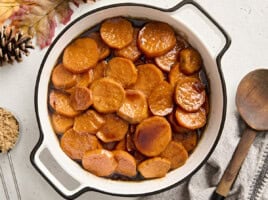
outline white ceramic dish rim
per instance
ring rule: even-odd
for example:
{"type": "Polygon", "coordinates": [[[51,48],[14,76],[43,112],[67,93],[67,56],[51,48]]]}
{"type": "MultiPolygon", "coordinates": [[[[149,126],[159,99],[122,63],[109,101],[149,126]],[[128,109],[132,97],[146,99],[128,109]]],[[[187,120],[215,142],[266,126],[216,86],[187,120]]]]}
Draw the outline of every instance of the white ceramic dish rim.
{"type": "MultiPolygon", "coordinates": [[[[169,188],[181,182],[196,172],[204,163],[208,158],[214,149],[221,134],[225,118],[226,106],[226,97],[225,86],[220,67],[220,60],[222,55],[226,51],[230,44],[228,35],[223,31],[219,25],[215,22],[218,28],[221,29],[226,37],[226,44],[216,59],[214,58],[204,44],[199,40],[197,35],[193,33],[187,26],[170,14],[185,4],[190,3],[198,7],[203,12],[199,5],[190,1],[185,1],[170,10],[163,10],[149,6],[129,3],[123,4],[116,4],[94,10],[89,12],[75,20],[60,33],[48,50],[44,58],[37,77],[35,96],[35,101],[36,113],[39,127],[41,132],[39,141],[31,153],[31,159],[32,163],[36,168],[62,196],[74,198],[78,196],[82,193],[89,190],[95,190],[106,193],[123,196],[133,196],[156,193],[169,188]],[[51,70],[56,61],[51,58],[58,58],[58,56],[66,44],[84,31],[78,31],[75,27],[89,16],[91,20],[93,15],[102,15],[100,11],[105,11],[106,17],[100,17],[98,21],[94,21],[92,25],[96,24],[109,17],[121,15],[137,17],[138,16],[147,17],[153,19],[150,15],[153,13],[157,16],[161,16],[161,20],[165,21],[175,27],[179,27],[189,38],[190,43],[199,50],[202,50],[202,57],[204,58],[205,66],[213,67],[215,77],[209,77],[209,79],[215,81],[211,95],[215,97],[211,103],[211,111],[206,130],[204,135],[213,131],[218,134],[212,134],[210,138],[202,139],[195,152],[190,157],[186,164],[182,167],[171,172],[164,178],[139,182],[113,181],[97,177],[87,172],[66,156],[62,151],[59,146],[48,118],[47,101],[47,89],[51,70]],[[37,157],[44,148],[48,148],[52,154],[66,172],[80,182],[80,187],[73,191],[69,191],[60,184],[42,165],[37,157]],[[60,42],[66,42],[60,49],[58,48],[60,42]],[[113,14],[113,9],[121,11],[113,14]],[[143,9],[149,12],[138,13],[143,9]],[[64,39],[69,36],[68,42],[64,39]],[[141,9],[130,9],[139,7],[141,9]],[[212,92],[217,92],[217,96],[212,92]],[[48,61],[52,60],[52,64],[48,61]],[[209,122],[213,119],[213,123],[209,122]],[[51,137],[53,133],[54,137],[51,137]]],[[[212,20],[205,11],[204,14],[212,20]]],[[[89,26],[82,30],[90,28],[89,26]]]]}

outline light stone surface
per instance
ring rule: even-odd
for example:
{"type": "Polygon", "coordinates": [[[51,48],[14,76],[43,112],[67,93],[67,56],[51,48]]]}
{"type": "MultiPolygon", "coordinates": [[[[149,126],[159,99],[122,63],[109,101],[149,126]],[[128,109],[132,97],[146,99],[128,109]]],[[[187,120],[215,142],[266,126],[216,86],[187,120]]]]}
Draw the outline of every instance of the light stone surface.
{"type": "MultiPolygon", "coordinates": [[[[268,1],[258,0],[235,0],[216,1],[214,0],[197,0],[204,8],[230,35],[232,39],[232,45],[222,59],[222,68],[226,82],[228,99],[227,115],[225,127],[224,131],[227,131],[236,122],[232,121],[236,109],[234,99],[237,86],[242,77],[250,71],[257,68],[268,68],[268,25],[267,21],[268,17],[268,1]]],[[[16,147],[10,153],[12,158],[17,178],[22,200],[60,200],[62,199],[37,171],[33,167],[30,162],[29,156],[39,137],[39,133],[35,115],[34,104],[34,90],[36,78],[41,61],[47,49],[41,50],[37,48],[21,63],[0,68],[0,107],[4,107],[10,110],[18,117],[21,127],[21,134],[20,139],[16,147]]],[[[13,182],[7,155],[3,153],[0,157],[0,165],[4,175],[9,193],[10,199],[17,200],[16,191],[13,182]]],[[[77,199],[79,200],[92,199],[97,200],[130,199],[125,197],[115,197],[93,192],[88,192],[77,199]]],[[[171,0],[147,0],[146,3],[165,8],[174,6],[177,1],[171,0]]],[[[75,9],[72,19],[74,19],[83,13],[90,9],[89,5],[83,5],[75,9]]],[[[5,195],[1,181],[0,184],[0,200],[6,200],[5,195]]],[[[61,24],[56,30],[58,34],[65,27],[61,24]]],[[[267,188],[263,195],[263,200],[268,199],[267,188]]],[[[167,196],[163,196],[159,195],[156,199],[171,199],[167,196]]],[[[146,1],[136,0],[135,2],[143,3],[146,1]]],[[[180,190],[180,188],[175,188],[174,190],[180,190]]]]}

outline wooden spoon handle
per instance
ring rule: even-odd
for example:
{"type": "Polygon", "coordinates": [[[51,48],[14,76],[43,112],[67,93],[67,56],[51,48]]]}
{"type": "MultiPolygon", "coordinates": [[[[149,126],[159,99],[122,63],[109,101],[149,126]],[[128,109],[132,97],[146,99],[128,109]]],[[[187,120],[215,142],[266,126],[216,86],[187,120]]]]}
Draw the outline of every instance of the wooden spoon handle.
{"type": "Polygon", "coordinates": [[[239,143],[231,160],[220,181],[217,187],[216,192],[216,193],[212,199],[213,200],[219,199],[223,199],[227,196],[232,185],[244,160],[250,148],[250,147],[254,140],[256,136],[256,131],[249,128],[246,128],[239,143]]]}

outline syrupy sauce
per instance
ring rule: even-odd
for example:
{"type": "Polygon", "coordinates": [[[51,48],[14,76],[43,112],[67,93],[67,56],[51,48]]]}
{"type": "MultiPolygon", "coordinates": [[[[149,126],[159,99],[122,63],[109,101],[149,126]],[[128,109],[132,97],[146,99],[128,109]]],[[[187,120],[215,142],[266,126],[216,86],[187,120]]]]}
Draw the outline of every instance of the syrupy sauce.
{"type": "MultiPolygon", "coordinates": [[[[138,172],[136,177],[128,177],[118,174],[114,174],[105,178],[109,178],[113,180],[128,181],[140,181],[145,180],[138,172]]],[[[209,83],[204,66],[203,65],[201,69],[199,72],[199,78],[203,84],[204,84],[207,96],[209,97],[210,90],[209,87],[209,83]]],[[[125,18],[130,21],[135,28],[139,28],[143,27],[146,23],[152,21],[152,20],[127,17],[125,18]]],[[[91,33],[95,32],[99,32],[100,28],[102,22],[90,28],[82,33],[77,37],[73,39],[70,43],[74,40],[78,38],[88,37],[91,33]]],[[[138,68],[138,65],[150,63],[156,64],[153,58],[149,58],[142,54],[139,59],[134,62],[134,63],[138,68]]],[[[144,156],[136,150],[135,151],[132,147],[128,152],[134,156],[135,158],[139,163],[147,158],[148,157],[144,156]]],[[[106,143],[106,144],[101,141],[102,147],[108,150],[113,150],[116,144],[116,142],[106,143]]],[[[198,142],[201,138],[206,126],[196,130],[197,134],[197,144],[198,146],[198,142]]],[[[51,90],[57,90],[53,85],[50,77],[50,80],[48,88],[48,94],[49,94],[51,90]]],[[[107,62],[115,56],[112,50],[111,53],[108,57],[103,60],[107,62]]],[[[48,104],[49,115],[51,119],[51,114],[55,111],[51,108],[48,101],[47,106],[48,104]]],[[[55,63],[57,64],[62,62],[62,61],[63,51],[55,63]]],[[[166,81],[168,78],[168,73],[162,70],[161,70],[163,73],[166,81]]],[[[130,125],[129,128],[129,133],[133,132],[133,128],[136,125],[130,125]]],[[[74,161],[82,167],[82,163],[81,160],[74,160],[74,161]]],[[[62,135],[58,134],[57,133],[57,137],[60,142],[62,135]]],[[[184,37],[177,33],[176,33],[178,37],[184,37]]],[[[132,142],[132,146],[134,144],[133,140],[132,142]]],[[[174,28],[173,28],[175,30],[179,30],[174,28]]],[[[191,44],[188,45],[191,47],[191,44]]],[[[165,119],[166,118],[168,120],[166,115],[165,119]]],[[[190,153],[191,154],[195,149],[190,153]]],[[[132,134],[129,135],[133,135],[133,133],[132,134]]],[[[66,46],[68,45],[67,43],[66,46]]]]}

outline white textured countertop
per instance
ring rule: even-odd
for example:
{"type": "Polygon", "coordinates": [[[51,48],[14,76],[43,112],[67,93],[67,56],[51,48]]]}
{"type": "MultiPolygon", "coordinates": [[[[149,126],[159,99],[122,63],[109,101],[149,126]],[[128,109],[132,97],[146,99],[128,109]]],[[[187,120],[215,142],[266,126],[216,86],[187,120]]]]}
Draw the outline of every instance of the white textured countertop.
{"type": "MultiPolygon", "coordinates": [[[[18,117],[21,127],[21,136],[17,146],[11,151],[11,155],[16,173],[21,199],[26,200],[60,200],[62,198],[41,176],[31,165],[29,157],[31,152],[39,137],[39,133],[35,115],[34,104],[34,90],[36,77],[42,58],[46,51],[36,48],[22,63],[0,68],[0,107],[4,107],[13,112],[18,117]]],[[[228,99],[227,116],[226,124],[228,121],[228,116],[235,108],[234,98],[236,89],[239,82],[244,75],[255,68],[268,68],[268,1],[260,0],[226,0],[222,1],[208,0],[198,0],[197,2],[228,32],[232,40],[232,45],[222,59],[222,68],[226,82],[228,99]]],[[[6,181],[9,194],[11,200],[17,200],[15,187],[12,179],[10,167],[6,154],[0,156],[0,164],[6,181]]],[[[79,200],[88,199],[100,200],[127,199],[129,198],[115,197],[93,192],[87,192],[77,199],[79,200]]],[[[174,6],[177,1],[171,0],[147,0],[146,3],[165,8],[174,6]]],[[[72,20],[88,10],[89,5],[83,5],[74,10],[72,20]]],[[[5,195],[1,181],[0,184],[0,200],[6,200],[5,195]]],[[[65,27],[61,24],[57,29],[57,33],[65,27]]],[[[264,199],[268,199],[268,194],[265,195],[264,199]]]]}

